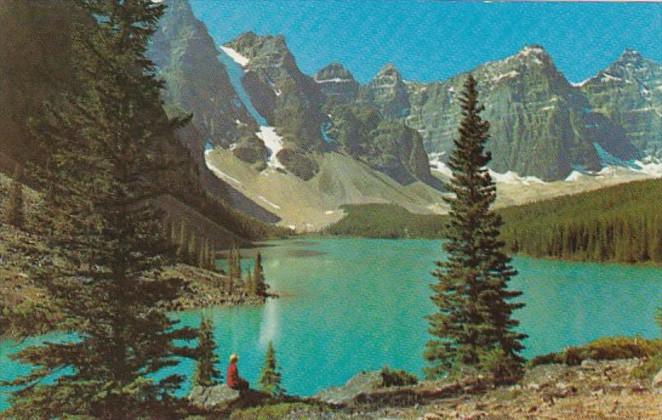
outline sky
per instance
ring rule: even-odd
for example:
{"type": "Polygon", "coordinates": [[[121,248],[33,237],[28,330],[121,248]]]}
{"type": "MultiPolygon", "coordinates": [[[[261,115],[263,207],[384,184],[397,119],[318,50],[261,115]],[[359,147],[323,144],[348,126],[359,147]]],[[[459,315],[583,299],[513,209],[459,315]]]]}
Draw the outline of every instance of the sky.
{"type": "Polygon", "coordinates": [[[631,48],[658,62],[662,62],[662,3],[511,3],[489,2],[449,2],[420,0],[191,0],[195,16],[204,21],[216,43],[224,43],[249,30],[261,35],[283,34],[302,71],[310,75],[331,62],[341,62],[361,82],[369,81],[385,63],[393,63],[405,79],[424,82],[444,79],[469,70],[482,63],[504,58],[515,53],[528,44],[542,44],[569,81],[577,82],[592,76],[618,58],[625,48],[631,48]]]}

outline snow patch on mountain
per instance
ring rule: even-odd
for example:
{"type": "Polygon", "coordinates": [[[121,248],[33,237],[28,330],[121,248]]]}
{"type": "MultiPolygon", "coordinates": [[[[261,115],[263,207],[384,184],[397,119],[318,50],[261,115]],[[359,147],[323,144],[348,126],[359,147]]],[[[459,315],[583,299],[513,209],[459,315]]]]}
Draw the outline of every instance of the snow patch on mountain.
{"type": "Polygon", "coordinates": [[[272,207],[279,210],[282,208],[280,206],[268,200],[268,199],[261,195],[258,195],[258,199],[259,199],[272,207]]]}
{"type": "Polygon", "coordinates": [[[513,70],[506,73],[499,75],[494,76],[492,80],[493,83],[497,83],[501,81],[502,80],[514,78],[518,76],[519,72],[513,70]]]}
{"type": "Polygon", "coordinates": [[[447,153],[445,151],[440,153],[429,153],[429,162],[431,170],[435,171],[448,178],[452,177],[452,170],[447,166],[445,162],[442,161],[442,157],[447,153]]]}
{"type": "MultiPolygon", "coordinates": [[[[511,171],[508,171],[504,173],[499,173],[489,168],[489,172],[492,178],[496,183],[529,185],[532,184],[546,184],[543,180],[533,176],[521,176],[515,172],[511,171]]],[[[429,161],[431,169],[445,177],[450,178],[452,177],[452,170],[443,160],[445,152],[439,153],[429,153],[429,161]]]]}
{"type": "Polygon", "coordinates": [[[284,167],[278,160],[277,155],[279,151],[283,148],[283,140],[281,136],[277,134],[275,127],[267,126],[260,126],[260,131],[256,133],[257,137],[261,139],[264,143],[266,147],[270,150],[270,154],[269,161],[267,162],[269,166],[276,168],[284,169],[284,167]]]}
{"type": "Polygon", "coordinates": [[[243,67],[245,67],[250,63],[250,59],[249,59],[230,47],[220,46],[221,50],[236,62],[243,67]]]}
{"type": "Polygon", "coordinates": [[[594,79],[595,77],[596,76],[592,76],[579,82],[570,82],[570,83],[573,87],[577,87],[580,88],[590,81],[594,79]]]}
{"type": "Polygon", "coordinates": [[[533,183],[541,184],[545,184],[545,182],[538,178],[533,176],[521,176],[515,172],[511,171],[508,171],[504,173],[499,173],[489,169],[490,176],[498,183],[513,184],[518,184],[529,185],[533,183]]]}
{"type": "Polygon", "coordinates": [[[585,177],[587,175],[586,174],[577,170],[573,170],[565,179],[564,181],[569,182],[575,182],[585,177]]]}
{"type": "Polygon", "coordinates": [[[315,79],[315,82],[319,84],[324,83],[346,83],[353,82],[353,80],[351,79],[345,79],[337,77],[335,78],[327,79],[323,79],[319,80],[315,79]]]}
{"type": "Polygon", "coordinates": [[[634,171],[646,174],[655,177],[662,177],[662,161],[651,157],[649,157],[634,162],[637,167],[634,171]]]}

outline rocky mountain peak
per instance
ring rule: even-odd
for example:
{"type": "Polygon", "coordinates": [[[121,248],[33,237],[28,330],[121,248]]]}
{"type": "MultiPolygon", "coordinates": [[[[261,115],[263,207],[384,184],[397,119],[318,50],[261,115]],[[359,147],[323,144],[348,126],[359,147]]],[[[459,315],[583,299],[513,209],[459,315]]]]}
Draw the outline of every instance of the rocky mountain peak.
{"type": "Polygon", "coordinates": [[[327,97],[339,102],[344,103],[354,100],[358,94],[359,85],[354,78],[351,72],[339,63],[332,63],[319,70],[314,76],[314,80],[319,86],[323,94],[327,97]]]}
{"type": "Polygon", "coordinates": [[[251,60],[251,64],[259,65],[261,64],[269,66],[275,64],[293,64],[294,59],[287,46],[284,36],[280,35],[274,35],[262,36],[250,31],[242,34],[233,40],[224,45],[235,50],[243,56],[251,60]],[[252,61],[257,58],[256,62],[252,61]]]}
{"type": "Polygon", "coordinates": [[[330,81],[353,81],[355,80],[351,72],[345,68],[342,64],[338,63],[331,63],[318,71],[314,76],[315,80],[319,82],[330,81]]]}
{"type": "Polygon", "coordinates": [[[402,78],[400,73],[394,65],[389,63],[383,66],[376,75],[373,80],[379,79],[383,80],[390,79],[394,82],[401,82],[402,78]]]}
{"type": "Polygon", "coordinates": [[[625,49],[616,62],[617,63],[621,63],[626,64],[630,63],[636,65],[640,65],[644,64],[644,59],[640,52],[636,50],[630,49],[625,49]]]}
{"type": "Polygon", "coordinates": [[[518,61],[525,62],[531,64],[542,66],[548,66],[553,65],[552,59],[545,49],[541,46],[536,44],[524,46],[517,54],[512,57],[518,61]]]}
{"type": "Polygon", "coordinates": [[[391,64],[386,64],[380,70],[365,88],[363,96],[365,101],[371,103],[376,106],[384,117],[389,118],[399,118],[404,117],[408,114],[410,106],[407,88],[398,70],[391,64]]]}

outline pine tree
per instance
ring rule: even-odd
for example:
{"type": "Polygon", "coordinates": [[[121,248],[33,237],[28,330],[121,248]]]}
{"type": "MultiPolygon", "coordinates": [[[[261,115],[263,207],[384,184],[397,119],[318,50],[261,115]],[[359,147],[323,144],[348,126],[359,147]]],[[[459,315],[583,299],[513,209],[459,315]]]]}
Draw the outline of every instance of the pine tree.
{"type": "Polygon", "coordinates": [[[17,228],[22,229],[24,226],[24,203],[23,196],[22,171],[21,167],[17,165],[11,184],[9,197],[6,206],[6,211],[7,223],[17,228]]]}
{"type": "Polygon", "coordinates": [[[246,292],[250,295],[252,296],[256,294],[256,286],[253,275],[251,271],[248,271],[247,276],[244,283],[246,292]]]}
{"type": "Polygon", "coordinates": [[[496,198],[496,187],[486,167],[492,156],[483,149],[488,138],[489,123],[479,116],[484,107],[479,105],[475,79],[470,75],[464,85],[464,91],[460,98],[463,118],[459,128],[459,135],[449,161],[454,176],[446,188],[455,196],[445,199],[450,205],[450,220],[446,230],[444,248],[448,256],[447,261],[435,263],[437,267],[433,274],[437,281],[433,286],[432,302],[438,307],[438,312],[428,316],[429,331],[435,338],[427,343],[424,356],[430,365],[425,369],[428,377],[438,377],[446,373],[470,368],[493,373],[496,381],[509,380],[519,375],[523,360],[517,353],[524,348],[521,342],[526,336],[512,330],[519,324],[511,316],[514,310],[523,307],[522,303],[508,303],[512,299],[519,296],[521,292],[507,290],[507,282],[517,273],[510,265],[510,259],[501,250],[504,244],[498,239],[502,220],[491,208],[496,198]]]}
{"type": "Polygon", "coordinates": [[[272,343],[270,340],[263,365],[259,378],[260,390],[274,396],[281,396],[285,394],[285,392],[281,386],[281,375],[278,371],[274,348],[272,343]]]}
{"type": "Polygon", "coordinates": [[[262,259],[261,254],[262,253],[258,252],[256,258],[254,268],[253,276],[254,288],[254,294],[260,296],[266,296],[268,287],[267,282],[266,284],[262,263],[262,259]]]}
{"type": "Polygon", "coordinates": [[[177,261],[184,263],[188,260],[188,235],[185,222],[183,220],[180,222],[180,226],[178,238],[178,245],[176,253],[177,261]]]}
{"type": "Polygon", "coordinates": [[[161,193],[154,181],[169,165],[158,151],[164,141],[175,141],[172,132],[183,124],[184,120],[169,120],[163,112],[160,98],[161,82],[156,79],[154,65],[144,57],[149,39],[165,6],[148,0],[123,1],[97,0],[80,0],[75,3],[88,17],[87,23],[76,27],[73,36],[79,93],[66,94],[53,106],[48,106],[33,130],[53,153],[41,176],[50,190],[52,203],[44,209],[39,225],[52,255],[40,265],[31,267],[31,277],[46,291],[63,316],[59,329],[71,333],[75,339],[37,344],[20,351],[15,359],[34,366],[31,372],[13,382],[15,389],[7,415],[11,418],[59,418],[90,417],[106,419],[143,418],[163,418],[173,416],[174,393],[184,379],[178,374],[156,375],[166,368],[176,365],[178,357],[193,357],[195,353],[177,342],[196,338],[195,329],[179,327],[162,309],[162,303],[177,298],[182,280],[163,276],[160,268],[174,261],[173,249],[162,235],[161,218],[152,201],[161,193]],[[55,373],[59,377],[54,381],[44,380],[55,373]]]}
{"type": "Polygon", "coordinates": [[[241,255],[239,250],[234,246],[229,252],[227,261],[228,269],[228,276],[232,281],[234,283],[240,282],[241,278],[241,255]]]}
{"type": "Polygon", "coordinates": [[[197,386],[209,387],[218,384],[222,379],[221,373],[216,367],[219,360],[216,354],[216,344],[213,335],[213,324],[211,320],[207,318],[203,318],[201,322],[198,334],[198,347],[197,362],[193,381],[197,386]]]}

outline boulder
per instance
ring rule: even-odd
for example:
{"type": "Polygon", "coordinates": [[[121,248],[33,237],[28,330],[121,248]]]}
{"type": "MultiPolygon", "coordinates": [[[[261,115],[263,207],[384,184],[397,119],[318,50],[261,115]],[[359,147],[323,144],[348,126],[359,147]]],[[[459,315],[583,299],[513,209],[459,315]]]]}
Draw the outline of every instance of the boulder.
{"type": "Polygon", "coordinates": [[[229,387],[225,384],[208,387],[194,386],[192,389],[188,397],[189,399],[195,406],[207,408],[216,408],[222,406],[227,406],[240,399],[240,392],[229,387]]]}
{"type": "Polygon", "coordinates": [[[662,388],[662,370],[661,368],[655,376],[654,376],[652,384],[653,388],[662,388]]]}
{"type": "Polygon", "coordinates": [[[315,396],[316,399],[334,405],[343,405],[348,403],[361,394],[377,390],[381,387],[382,379],[380,372],[361,372],[353,377],[344,385],[339,387],[331,388],[322,391],[315,396]]]}

